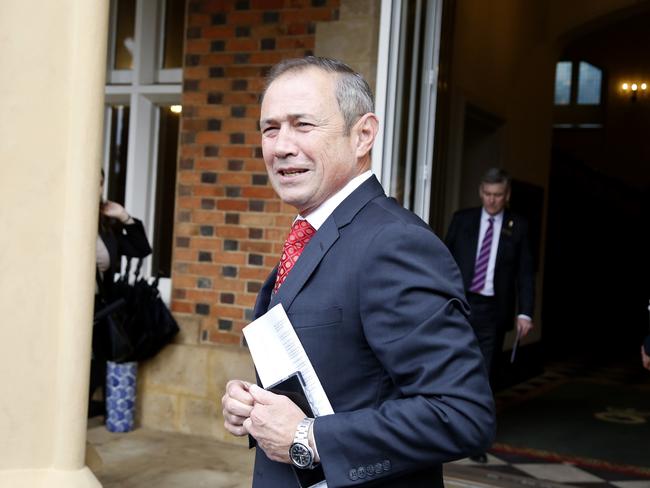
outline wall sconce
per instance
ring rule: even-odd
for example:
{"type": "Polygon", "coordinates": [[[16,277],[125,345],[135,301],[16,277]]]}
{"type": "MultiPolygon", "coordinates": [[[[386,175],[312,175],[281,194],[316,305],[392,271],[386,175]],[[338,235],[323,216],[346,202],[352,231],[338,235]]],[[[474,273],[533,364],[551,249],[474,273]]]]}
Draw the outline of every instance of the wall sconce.
{"type": "Polygon", "coordinates": [[[638,95],[645,95],[647,91],[648,86],[646,82],[636,82],[628,83],[630,82],[625,82],[621,84],[621,88],[624,94],[630,94],[630,101],[636,101],[638,95]]]}

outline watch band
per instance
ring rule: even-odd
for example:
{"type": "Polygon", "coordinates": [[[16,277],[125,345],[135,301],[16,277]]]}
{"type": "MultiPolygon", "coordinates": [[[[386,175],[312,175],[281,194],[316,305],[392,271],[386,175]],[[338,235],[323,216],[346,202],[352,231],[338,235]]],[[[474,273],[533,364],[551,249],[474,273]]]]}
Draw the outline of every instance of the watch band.
{"type": "Polygon", "coordinates": [[[291,461],[293,465],[301,469],[312,469],[314,466],[314,456],[313,451],[309,445],[308,436],[310,428],[314,421],[314,418],[305,417],[298,425],[294,438],[294,439],[289,451],[291,461]]]}

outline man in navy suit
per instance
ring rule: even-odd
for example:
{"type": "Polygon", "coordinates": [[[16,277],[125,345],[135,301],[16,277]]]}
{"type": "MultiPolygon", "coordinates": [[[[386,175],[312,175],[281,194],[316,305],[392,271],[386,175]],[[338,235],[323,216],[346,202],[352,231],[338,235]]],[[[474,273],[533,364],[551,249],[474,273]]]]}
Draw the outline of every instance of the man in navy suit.
{"type": "Polygon", "coordinates": [[[285,267],[285,259],[271,274],[259,293],[255,309],[256,318],[278,303],[282,303],[336,413],[311,419],[285,396],[275,394],[239,380],[229,381],[222,399],[225,429],[237,436],[250,435],[257,445],[253,482],[255,488],[287,488],[299,486],[293,471],[321,466],[329,488],[367,484],[395,488],[442,487],[442,463],[483,451],[494,436],[494,407],[486,371],[476,339],[469,324],[460,273],[449,252],[423,221],[388,197],[370,170],[370,151],[377,133],[378,121],[373,112],[372,94],[364,79],[340,61],[309,57],[280,62],[269,74],[261,109],[262,150],[270,180],[281,199],[299,210],[294,226],[310,238],[293,266],[285,267]]]}
{"type": "MultiPolygon", "coordinates": [[[[445,241],[460,268],[467,297],[471,309],[470,322],[475,332],[488,369],[492,369],[494,358],[501,350],[506,332],[514,327],[516,311],[516,326],[520,337],[526,336],[533,327],[532,319],[534,304],[534,281],[533,264],[528,237],[528,225],[524,219],[506,209],[510,194],[510,178],[506,172],[493,167],[483,176],[479,189],[482,207],[461,210],[454,214],[445,241]]],[[[488,461],[484,453],[472,459],[481,462],[488,461]]]]}

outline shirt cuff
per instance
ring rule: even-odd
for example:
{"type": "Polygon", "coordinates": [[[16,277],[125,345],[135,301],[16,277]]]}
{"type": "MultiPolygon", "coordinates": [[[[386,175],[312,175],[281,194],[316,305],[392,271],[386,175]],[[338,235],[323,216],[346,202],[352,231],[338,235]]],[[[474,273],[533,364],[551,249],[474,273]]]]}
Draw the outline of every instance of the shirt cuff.
{"type": "Polygon", "coordinates": [[[516,317],[519,319],[519,318],[526,319],[532,322],[532,318],[529,316],[525,314],[520,314],[516,317]]]}

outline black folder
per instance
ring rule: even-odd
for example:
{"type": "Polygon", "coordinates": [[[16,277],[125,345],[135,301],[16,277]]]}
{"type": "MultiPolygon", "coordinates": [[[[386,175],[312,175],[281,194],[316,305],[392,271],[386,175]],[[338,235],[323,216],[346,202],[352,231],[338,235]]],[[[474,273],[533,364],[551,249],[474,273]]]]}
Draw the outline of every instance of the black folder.
{"type": "MultiPolygon", "coordinates": [[[[278,394],[286,396],[291,400],[305,413],[307,417],[314,417],[313,411],[305,393],[305,386],[304,381],[300,372],[295,372],[286,378],[267,388],[268,391],[278,394]]],[[[292,465],[293,470],[299,483],[301,488],[308,488],[326,480],[321,464],[312,469],[299,469],[292,465]]]]}

